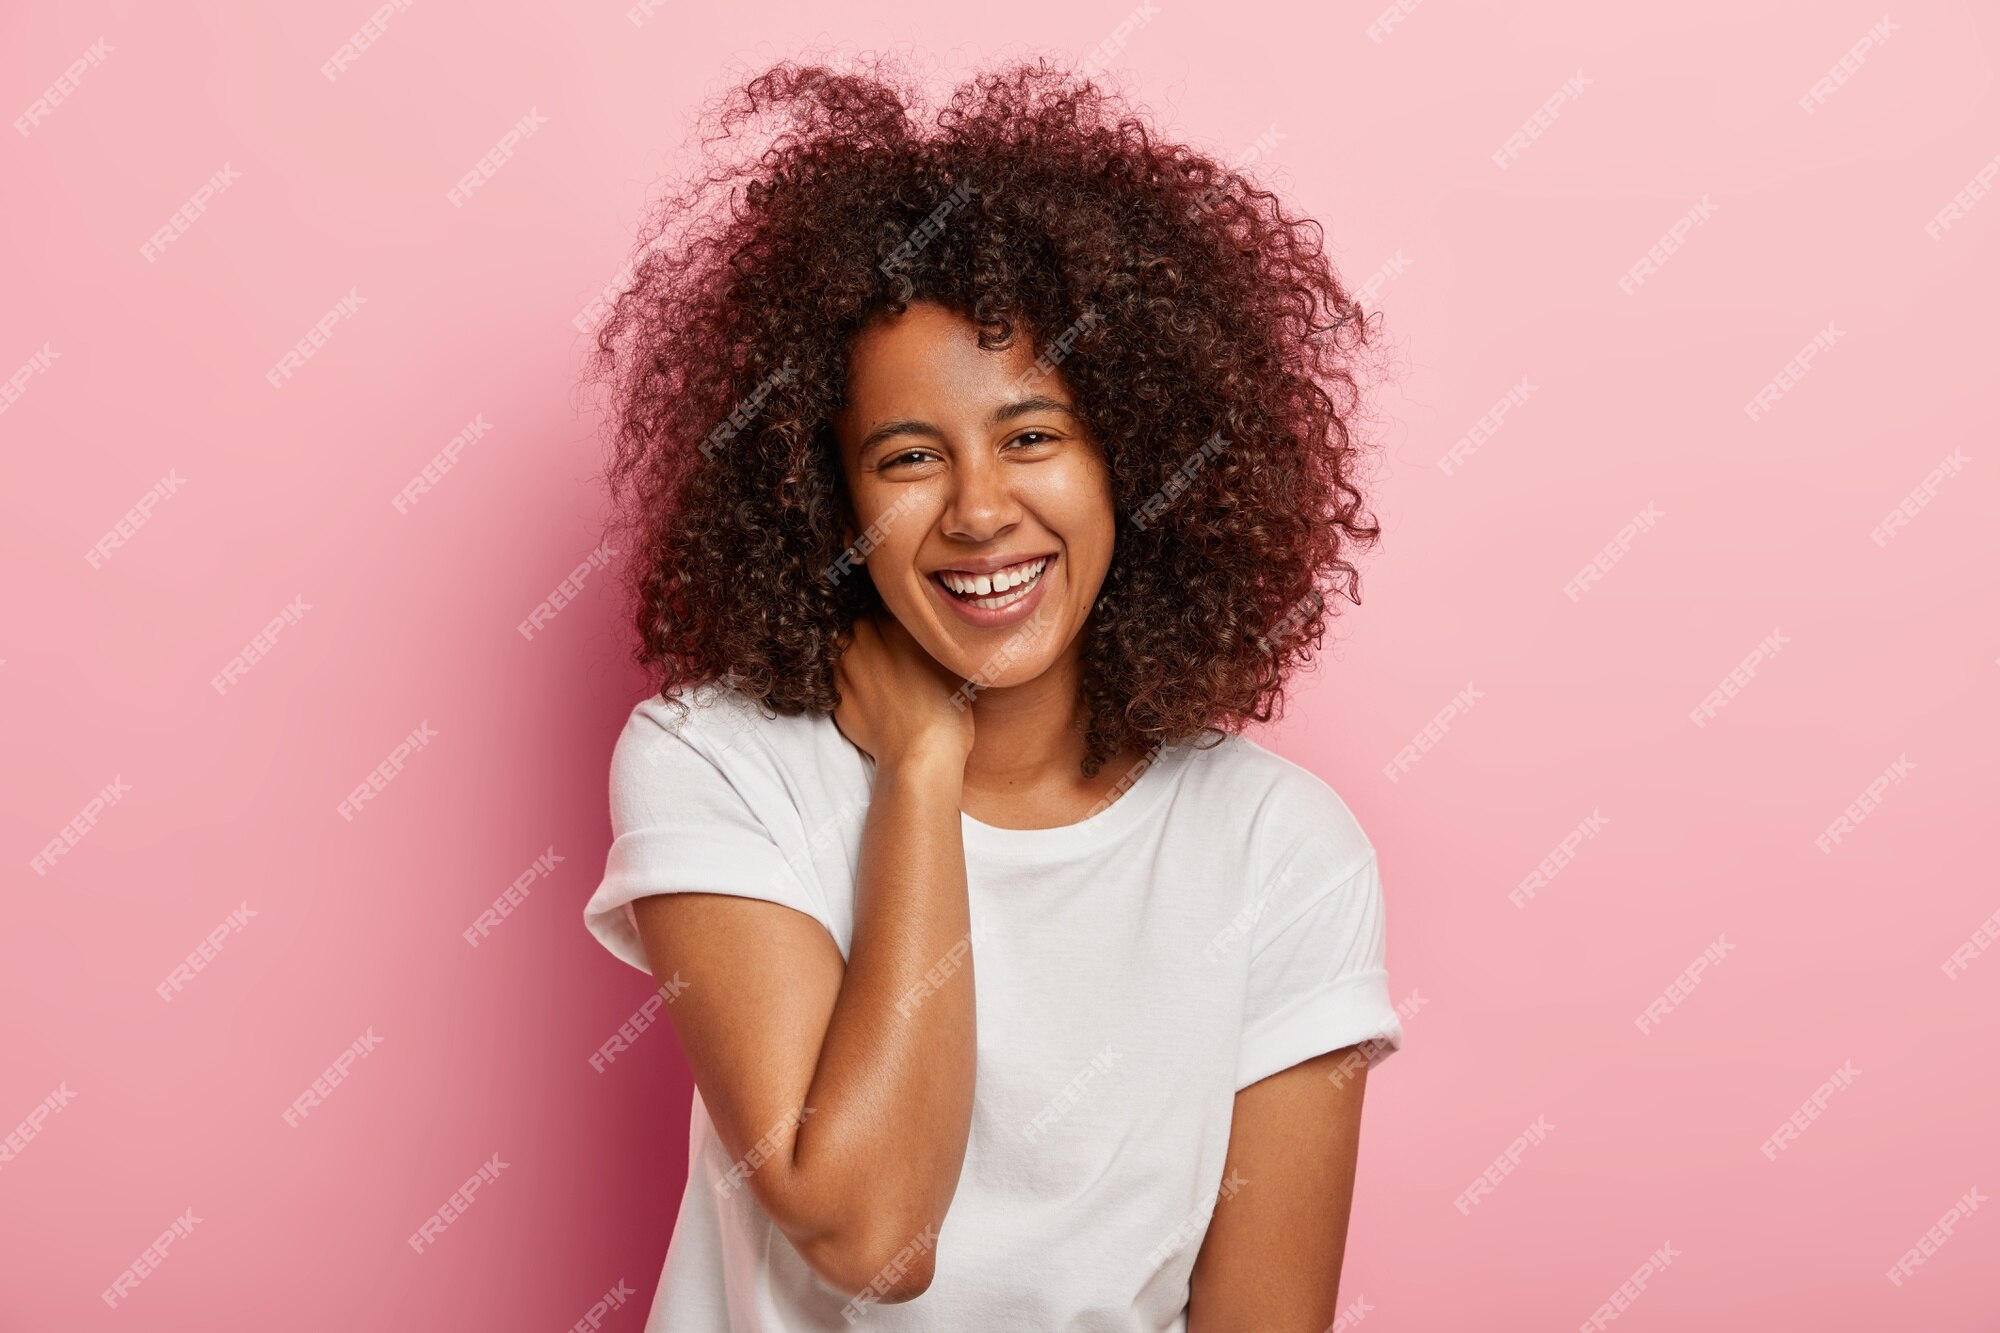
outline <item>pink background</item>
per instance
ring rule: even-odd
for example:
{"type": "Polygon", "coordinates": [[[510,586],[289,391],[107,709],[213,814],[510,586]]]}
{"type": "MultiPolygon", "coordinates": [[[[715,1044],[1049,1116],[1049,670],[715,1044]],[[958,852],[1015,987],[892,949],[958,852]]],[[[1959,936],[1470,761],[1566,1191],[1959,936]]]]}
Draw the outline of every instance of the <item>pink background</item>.
{"type": "MultiPolygon", "coordinates": [[[[1110,60],[1163,130],[1235,160],[1275,130],[1253,171],[1322,223],[1351,282],[1400,266],[1375,292],[1400,369],[1378,398],[1383,546],[1366,567],[1365,601],[1268,743],[1339,789],[1381,850],[1408,1047],[1372,1080],[1343,1299],[1379,1330],[1579,1328],[1663,1244],[1678,1254],[1617,1320],[1622,1328],[2000,1329],[2000,1208],[1982,1207],[1898,1287],[1886,1272],[1968,1190],[2000,1191],[2000,951],[1943,969],[1999,906],[1993,811],[2000,635],[1991,394],[2000,202],[1986,197],[1934,238],[1924,228],[2000,151],[1994,82],[2000,15],[1969,3],[1915,3],[1810,113],[1799,102],[1885,15],[1871,5],[1467,6],[1429,0],[1376,41],[1373,7],[1161,4],[1110,60]],[[1774,1161],[1759,1146],[1848,1063],[1861,1072],[1774,1161]],[[1829,322],[1840,336],[1757,421],[1743,407],[1829,322]],[[1718,937],[1729,951],[1649,1034],[1634,1021],[1718,937]],[[1508,895],[1593,812],[1606,823],[1524,907],[1508,895]],[[1661,516],[1581,598],[1562,588],[1650,504],[1661,516]],[[1540,1117],[1552,1128],[1468,1214],[1453,1202],[1540,1117]],[[1957,449],[1968,462],[1886,543],[1869,533],[1957,449]],[[1912,767],[1829,853],[1814,841],[1899,757],[1912,767]],[[1588,81],[1504,170],[1491,155],[1580,69],[1588,81]],[[1616,281],[1704,200],[1714,212],[1632,293],[1616,281]],[[1784,644],[1704,726],[1689,714],[1774,631],[1784,644]],[[1459,469],[1438,462],[1522,378],[1534,388],[1459,469]],[[1469,685],[1477,696],[1393,782],[1384,770],[1469,685]]],[[[567,1329],[621,1279],[639,1294],[604,1326],[640,1328],[683,1187],[689,1079],[665,1022],[600,1073],[586,1061],[652,990],[587,936],[578,915],[604,864],[608,750],[640,685],[606,574],[530,641],[515,628],[600,541],[602,440],[575,320],[626,262],[641,208],[678,153],[691,109],[736,70],[810,48],[910,47],[956,73],[1001,56],[1098,48],[1132,5],[878,3],[857,8],[685,6],[408,4],[334,81],[320,71],[371,12],[355,5],[13,5],[0,19],[0,113],[11,123],[100,38],[111,48],[28,133],[0,129],[0,380],[29,371],[0,416],[5,893],[0,899],[0,1136],[63,1087],[74,1097],[0,1166],[0,1328],[567,1329]],[[507,1168],[423,1254],[404,1240],[494,1153],[507,1168]],[[351,822],[336,805],[420,723],[437,735],[351,822]],[[114,1311],[98,1295],[187,1209],[203,1219],[114,1311]],[[461,208],[445,194],[531,108],[547,120],[461,208]],[[350,291],[365,303],[276,391],[264,374],[350,291]],[[390,501],[470,420],[491,427],[406,514],[390,501]],[[549,849],[563,859],[475,949],[460,935],[549,849]],[[309,607],[225,695],[209,681],[297,597],[309,607]],[[140,249],[225,163],[240,175],[152,261],[140,249]],[[380,1041],[295,1128],[281,1114],[352,1042],[380,1041]],[[130,789],[42,874],[30,862],[114,778],[130,789]],[[85,553],[170,472],[181,484],[96,568],[85,553]],[[154,989],[242,905],[255,912],[168,1002],[154,989]]]]}

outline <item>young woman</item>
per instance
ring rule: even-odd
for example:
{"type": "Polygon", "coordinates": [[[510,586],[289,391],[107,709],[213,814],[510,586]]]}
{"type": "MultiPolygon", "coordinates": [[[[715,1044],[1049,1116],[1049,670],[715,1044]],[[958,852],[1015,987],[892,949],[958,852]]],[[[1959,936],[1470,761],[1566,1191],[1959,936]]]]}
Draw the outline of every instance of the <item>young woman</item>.
{"type": "Polygon", "coordinates": [[[1349,551],[1376,539],[1353,478],[1354,369],[1366,328],[1306,223],[1209,157],[1160,139],[1091,84],[1035,62],[978,77],[921,127],[890,77],[779,64],[719,103],[711,145],[776,116],[776,140],[670,201],[598,340],[599,364],[618,387],[617,483],[631,552],[640,647],[662,690],[633,709],[611,759],[612,849],[585,922],[613,954],[658,979],[695,1082],[688,1179],[647,1333],[873,1329],[1321,1333],[1334,1320],[1367,1070],[1403,1043],[1386,982],[1383,896],[1373,846],[1328,784],[1231,729],[1271,718],[1285,681],[1324,632],[1328,581],[1355,601],[1349,551]]]}

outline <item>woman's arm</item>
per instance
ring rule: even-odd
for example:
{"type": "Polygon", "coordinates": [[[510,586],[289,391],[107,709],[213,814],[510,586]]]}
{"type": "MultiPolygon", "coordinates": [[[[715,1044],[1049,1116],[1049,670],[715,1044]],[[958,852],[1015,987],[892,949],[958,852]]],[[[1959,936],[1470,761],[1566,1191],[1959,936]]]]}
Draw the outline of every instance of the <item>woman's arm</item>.
{"type": "Polygon", "coordinates": [[[975,1050],[968,907],[959,813],[964,759],[947,749],[923,749],[879,762],[862,842],[849,961],[817,922],[790,908],[763,900],[696,893],[649,896],[632,904],[655,977],[687,982],[670,1010],[693,1076],[723,1144],[738,1160],[762,1139],[771,1154],[745,1184],[807,1262],[834,1287],[855,1294],[880,1281],[883,1302],[914,1298],[930,1285],[938,1229],[955,1192],[970,1128],[975,1050]],[[950,959],[957,967],[934,989],[925,977],[950,959]],[[906,1248],[911,1258],[894,1272],[883,1271],[906,1248]]]}
{"type": "Polygon", "coordinates": [[[1367,1063],[1362,1046],[1351,1046],[1307,1060],[1243,1088],[1236,1094],[1222,1187],[1190,1279],[1187,1333],[1325,1333],[1336,1317],[1338,1289],[1354,1182],[1367,1063]]]}

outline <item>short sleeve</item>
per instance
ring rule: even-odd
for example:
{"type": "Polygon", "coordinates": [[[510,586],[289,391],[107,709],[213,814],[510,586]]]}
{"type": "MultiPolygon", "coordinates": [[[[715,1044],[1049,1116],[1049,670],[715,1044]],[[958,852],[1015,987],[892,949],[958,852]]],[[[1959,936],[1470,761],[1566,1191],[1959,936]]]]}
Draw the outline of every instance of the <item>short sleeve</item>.
{"type": "Polygon", "coordinates": [[[1327,875],[1321,850],[1309,843],[1277,870],[1254,928],[1236,1083],[1237,1090],[1309,1058],[1357,1044],[1371,1068],[1400,1048],[1404,1039],[1399,1017],[1390,999],[1385,958],[1385,914],[1377,858],[1371,849],[1360,866],[1327,875]]]}
{"type": "Polygon", "coordinates": [[[754,772],[754,758],[741,746],[701,744],[700,733],[716,724],[698,713],[677,727],[661,721],[665,713],[650,700],[634,709],[615,745],[610,768],[609,797],[612,839],[602,880],[583,910],[588,931],[614,955],[642,971],[650,971],[630,904],[638,898],[663,893],[702,892],[761,899],[792,907],[831,928],[820,895],[807,885],[757,812],[782,790],[775,781],[754,772]]]}

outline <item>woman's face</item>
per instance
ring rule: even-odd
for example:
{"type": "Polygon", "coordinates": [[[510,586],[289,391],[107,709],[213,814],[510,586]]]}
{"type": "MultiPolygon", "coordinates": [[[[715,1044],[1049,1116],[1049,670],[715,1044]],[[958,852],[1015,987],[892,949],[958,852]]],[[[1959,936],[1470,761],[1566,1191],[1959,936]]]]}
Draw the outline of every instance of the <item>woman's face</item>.
{"type": "Polygon", "coordinates": [[[1111,561],[1115,530],[1110,477],[1099,446],[1070,408],[1073,401],[1059,373],[1034,374],[1038,345],[1019,323],[1008,349],[981,350],[975,323],[935,303],[913,302],[902,314],[885,314],[857,335],[850,348],[846,404],[834,424],[858,528],[846,532],[889,611],[937,661],[964,679],[995,688],[1018,685],[1040,676],[1068,650],[1087,620],[1111,561]],[[949,586],[1003,569],[1011,587],[962,597],[949,586]]]}

